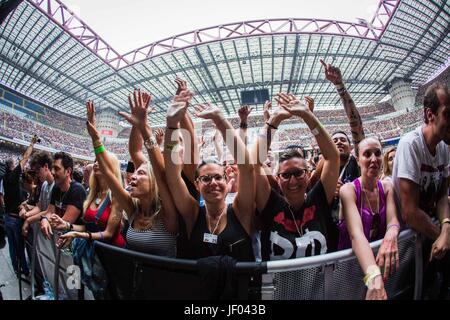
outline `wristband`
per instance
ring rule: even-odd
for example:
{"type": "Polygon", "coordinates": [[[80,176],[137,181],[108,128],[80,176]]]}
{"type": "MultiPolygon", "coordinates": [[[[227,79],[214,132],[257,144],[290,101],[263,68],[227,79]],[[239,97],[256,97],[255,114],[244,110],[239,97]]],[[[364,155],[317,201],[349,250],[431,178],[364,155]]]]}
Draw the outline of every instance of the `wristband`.
{"type": "Polygon", "coordinates": [[[102,145],[100,146],[99,147],[94,149],[95,156],[96,155],[97,155],[104,152],[105,150],[106,152],[106,148],[102,145]]]}
{"type": "Polygon", "coordinates": [[[373,279],[381,274],[380,268],[377,266],[372,266],[368,268],[368,270],[371,269],[364,277],[363,280],[365,285],[368,287],[369,282],[373,279]]]}
{"type": "Polygon", "coordinates": [[[248,124],[244,122],[240,123],[240,128],[245,129],[249,128],[248,127],[248,124]]]}
{"type": "Polygon", "coordinates": [[[312,130],[311,131],[314,136],[320,135],[318,134],[320,133],[319,130],[316,128],[318,127],[315,128],[312,130]]]}
{"type": "Polygon", "coordinates": [[[340,84],[335,84],[335,88],[339,91],[340,90],[345,89],[345,87],[344,83],[338,83],[340,84]]]}
{"type": "Polygon", "coordinates": [[[167,129],[173,130],[177,130],[180,128],[178,127],[167,127],[167,129]]]}
{"type": "Polygon", "coordinates": [[[398,224],[388,224],[386,231],[389,230],[390,227],[394,227],[394,226],[398,228],[400,231],[400,225],[398,224]]]}

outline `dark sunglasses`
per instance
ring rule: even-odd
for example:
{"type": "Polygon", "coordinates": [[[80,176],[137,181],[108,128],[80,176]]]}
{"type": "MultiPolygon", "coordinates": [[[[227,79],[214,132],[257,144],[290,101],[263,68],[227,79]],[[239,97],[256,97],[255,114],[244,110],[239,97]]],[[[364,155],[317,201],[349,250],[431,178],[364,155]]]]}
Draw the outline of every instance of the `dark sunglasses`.
{"type": "Polygon", "coordinates": [[[282,177],[280,178],[286,181],[290,180],[293,175],[296,179],[300,179],[304,177],[307,171],[306,169],[298,169],[287,172],[278,173],[278,177],[282,177]]]}

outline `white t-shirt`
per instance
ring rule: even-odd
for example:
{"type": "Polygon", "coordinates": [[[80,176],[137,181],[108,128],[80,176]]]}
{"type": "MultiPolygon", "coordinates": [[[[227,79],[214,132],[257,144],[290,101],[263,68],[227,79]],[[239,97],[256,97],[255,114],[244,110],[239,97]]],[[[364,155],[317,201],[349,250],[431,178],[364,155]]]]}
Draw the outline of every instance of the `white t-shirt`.
{"type": "Polygon", "coordinates": [[[436,147],[436,155],[432,156],[426,145],[422,126],[407,134],[401,138],[396,153],[392,176],[395,191],[398,197],[400,194],[399,179],[404,178],[412,181],[420,186],[420,191],[419,208],[426,212],[432,217],[436,216],[437,193],[445,179],[449,176],[449,150],[447,145],[442,140],[436,147]]]}

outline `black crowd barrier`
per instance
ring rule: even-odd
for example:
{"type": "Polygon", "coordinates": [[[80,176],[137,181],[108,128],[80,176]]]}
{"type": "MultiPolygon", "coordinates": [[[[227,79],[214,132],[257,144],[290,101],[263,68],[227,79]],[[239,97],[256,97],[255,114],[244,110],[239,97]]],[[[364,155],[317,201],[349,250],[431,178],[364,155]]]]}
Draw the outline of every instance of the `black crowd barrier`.
{"type": "Polygon", "coordinates": [[[261,276],[264,271],[264,264],[239,262],[234,265],[224,257],[213,257],[202,259],[198,261],[170,258],[141,253],[120,248],[96,241],[95,250],[108,276],[108,299],[171,299],[175,300],[182,299],[198,300],[227,299],[260,299],[261,276]]]}

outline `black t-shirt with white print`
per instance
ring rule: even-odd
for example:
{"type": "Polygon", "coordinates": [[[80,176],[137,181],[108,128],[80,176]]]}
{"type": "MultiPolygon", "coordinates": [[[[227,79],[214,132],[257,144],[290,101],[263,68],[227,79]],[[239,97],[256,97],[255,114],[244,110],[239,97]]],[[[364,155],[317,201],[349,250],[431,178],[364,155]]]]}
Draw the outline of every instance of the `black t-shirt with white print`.
{"type": "Polygon", "coordinates": [[[83,207],[83,203],[86,198],[86,193],[84,187],[79,183],[75,181],[72,181],[68,190],[65,192],[62,191],[59,186],[55,185],[52,192],[50,203],[55,206],[55,213],[62,218],[68,205],[72,205],[80,210],[80,214],[75,224],[83,224],[81,219],[82,215],[83,207]]]}
{"type": "Polygon", "coordinates": [[[324,189],[320,179],[308,193],[304,203],[300,210],[295,212],[289,205],[283,196],[273,189],[272,190],[265,208],[259,215],[262,224],[261,237],[262,261],[274,260],[291,259],[322,254],[336,250],[337,244],[337,229],[331,217],[331,209],[328,203],[324,189]],[[294,215],[296,221],[292,220],[294,215]]]}

